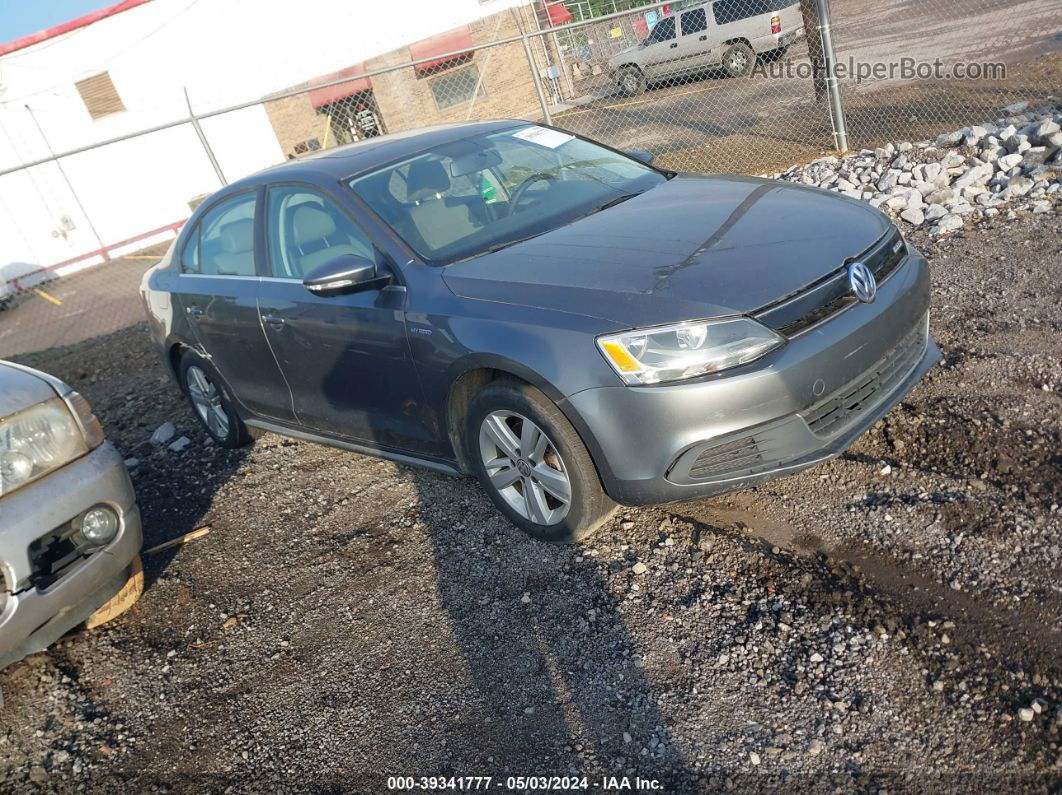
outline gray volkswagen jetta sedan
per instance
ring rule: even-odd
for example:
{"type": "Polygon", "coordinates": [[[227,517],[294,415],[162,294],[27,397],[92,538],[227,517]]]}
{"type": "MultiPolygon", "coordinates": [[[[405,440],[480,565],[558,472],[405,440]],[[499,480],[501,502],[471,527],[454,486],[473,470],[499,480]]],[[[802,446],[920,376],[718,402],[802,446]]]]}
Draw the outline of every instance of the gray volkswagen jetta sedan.
{"type": "Polygon", "coordinates": [[[474,474],[506,517],[536,539],[577,540],[597,527],[616,505],[686,500],[747,487],[836,456],[903,397],[940,356],[928,332],[929,285],[927,263],[879,210],[818,189],[755,178],[680,174],[651,167],[648,153],[623,153],[566,132],[517,120],[445,126],[376,138],[290,162],[225,187],[197,209],[163,260],[145,276],[142,288],[153,338],[207,431],[222,446],[244,445],[252,427],[454,473],[474,474]]]}

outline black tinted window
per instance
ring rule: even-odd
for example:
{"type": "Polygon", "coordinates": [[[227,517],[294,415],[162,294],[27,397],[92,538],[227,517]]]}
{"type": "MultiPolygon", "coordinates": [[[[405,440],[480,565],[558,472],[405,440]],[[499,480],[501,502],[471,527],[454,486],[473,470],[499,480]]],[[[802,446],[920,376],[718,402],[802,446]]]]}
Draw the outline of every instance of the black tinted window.
{"type": "Polygon", "coordinates": [[[676,37],[675,17],[667,17],[657,23],[648,37],[646,42],[651,43],[660,42],[670,40],[676,37]]]}
{"type": "Polygon", "coordinates": [[[756,16],[775,12],[792,4],[789,0],[716,0],[713,7],[714,18],[717,24],[722,25],[756,16]]]}
{"type": "Polygon", "coordinates": [[[681,15],[681,29],[682,35],[687,35],[703,31],[707,29],[706,9],[702,8],[698,8],[693,10],[686,12],[681,15]]]}
{"type": "Polygon", "coordinates": [[[256,275],[254,255],[254,224],[256,204],[256,193],[247,193],[225,201],[208,211],[199,224],[199,272],[205,274],[251,276],[256,275]]]}

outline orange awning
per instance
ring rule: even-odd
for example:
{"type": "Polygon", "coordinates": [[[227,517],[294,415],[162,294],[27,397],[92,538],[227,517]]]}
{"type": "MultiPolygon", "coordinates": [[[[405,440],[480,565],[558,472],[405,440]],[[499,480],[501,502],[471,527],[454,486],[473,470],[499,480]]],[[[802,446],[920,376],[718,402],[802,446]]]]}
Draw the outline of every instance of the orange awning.
{"type": "Polygon", "coordinates": [[[457,53],[418,64],[414,66],[415,71],[419,74],[451,61],[466,57],[470,54],[474,45],[471,34],[466,25],[409,45],[410,58],[414,61],[448,53],[457,53]],[[458,52],[466,49],[469,52],[458,52]]]}
{"type": "Polygon", "coordinates": [[[558,26],[572,22],[574,17],[572,13],[563,3],[559,2],[551,3],[547,1],[546,8],[551,26],[558,26]]]}
{"type": "Polygon", "coordinates": [[[310,90],[310,101],[313,107],[317,109],[334,102],[344,99],[361,92],[370,90],[372,85],[370,77],[364,75],[366,70],[364,64],[360,64],[314,79],[311,83],[320,85],[333,82],[345,77],[353,77],[353,79],[332,85],[310,90]]]}

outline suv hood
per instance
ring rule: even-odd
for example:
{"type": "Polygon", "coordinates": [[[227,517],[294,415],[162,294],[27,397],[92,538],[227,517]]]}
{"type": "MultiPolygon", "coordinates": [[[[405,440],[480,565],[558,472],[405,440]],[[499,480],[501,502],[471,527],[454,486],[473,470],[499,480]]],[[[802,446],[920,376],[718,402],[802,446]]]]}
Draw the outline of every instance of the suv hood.
{"type": "Polygon", "coordinates": [[[608,59],[608,64],[614,67],[626,61],[626,56],[641,49],[640,43],[626,48],[616,53],[608,59]]]}
{"type": "Polygon", "coordinates": [[[444,269],[444,282],[459,296],[592,316],[630,327],[748,313],[797,291],[840,267],[846,259],[865,251],[891,227],[888,219],[867,204],[821,190],[772,180],[731,176],[680,175],[630,200],[527,241],[444,269]]]}

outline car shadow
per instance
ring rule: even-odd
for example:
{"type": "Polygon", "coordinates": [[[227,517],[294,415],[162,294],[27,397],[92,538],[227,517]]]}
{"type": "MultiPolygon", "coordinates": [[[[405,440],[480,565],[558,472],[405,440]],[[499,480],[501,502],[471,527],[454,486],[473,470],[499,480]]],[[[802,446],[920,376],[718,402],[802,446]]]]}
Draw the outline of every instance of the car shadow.
{"type": "Polygon", "coordinates": [[[659,693],[644,671],[648,649],[640,648],[628,628],[619,602],[606,581],[606,564],[596,561],[593,546],[551,545],[528,539],[497,512],[475,480],[412,470],[418,496],[417,515],[429,538],[434,559],[438,597],[466,665],[479,717],[477,736],[468,738],[476,758],[461,761],[500,777],[523,775],[587,776],[591,787],[605,775],[658,780],[666,792],[697,792],[697,778],[687,765],[659,702],[659,693]]]}

